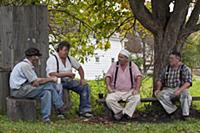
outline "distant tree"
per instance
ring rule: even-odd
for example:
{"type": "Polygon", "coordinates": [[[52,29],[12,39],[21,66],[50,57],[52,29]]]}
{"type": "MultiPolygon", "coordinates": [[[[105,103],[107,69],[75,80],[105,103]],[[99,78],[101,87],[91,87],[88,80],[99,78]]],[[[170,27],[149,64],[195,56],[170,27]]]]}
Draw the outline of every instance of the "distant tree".
{"type": "Polygon", "coordinates": [[[186,42],[187,45],[184,46],[183,51],[183,60],[186,64],[192,68],[200,68],[200,32],[195,32],[197,33],[194,33],[190,36],[188,38],[186,42]]]}

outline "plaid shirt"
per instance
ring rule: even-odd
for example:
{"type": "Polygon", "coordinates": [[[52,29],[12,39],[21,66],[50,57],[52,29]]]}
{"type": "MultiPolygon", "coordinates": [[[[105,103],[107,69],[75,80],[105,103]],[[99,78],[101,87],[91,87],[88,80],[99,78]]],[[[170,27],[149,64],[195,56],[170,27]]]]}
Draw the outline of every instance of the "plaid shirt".
{"type": "Polygon", "coordinates": [[[168,65],[167,65],[160,74],[157,80],[162,82],[163,86],[165,87],[176,88],[182,86],[185,82],[189,82],[192,86],[192,74],[190,68],[189,68],[185,65],[183,65],[182,69],[181,66],[176,70],[174,70],[170,65],[170,68],[168,65]],[[180,77],[180,73],[182,70],[182,77],[180,77]],[[168,70],[168,66],[169,68],[169,72],[168,70]],[[183,79],[182,80],[182,81],[179,80],[183,79]]]}

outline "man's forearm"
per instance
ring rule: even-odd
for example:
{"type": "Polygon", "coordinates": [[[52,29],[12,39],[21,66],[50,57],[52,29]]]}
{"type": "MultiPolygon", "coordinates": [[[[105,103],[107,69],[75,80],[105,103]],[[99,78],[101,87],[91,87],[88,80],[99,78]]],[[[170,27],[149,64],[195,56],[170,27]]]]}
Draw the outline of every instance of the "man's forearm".
{"type": "Polygon", "coordinates": [[[179,89],[181,91],[182,91],[189,88],[190,87],[190,83],[189,82],[185,82],[179,89]]]}
{"type": "Polygon", "coordinates": [[[106,77],[106,88],[110,87],[111,81],[110,77],[106,77]]]}
{"type": "Polygon", "coordinates": [[[51,78],[38,78],[37,81],[39,84],[44,84],[48,82],[52,82],[54,80],[51,78]]]}
{"type": "Polygon", "coordinates": [[[136,88],[135,89],[139,91],[141,86],[142,76],[138,76],[136,79],[136,88]]]}
{"type": "Polygon", "coordinates": [[[161,90],[162,86],[162,82],[161,81],[157,81],[156,84],[156,90],[161,90]]]}
{"type": "Polygon", "coordinates": [[[84,71],[81,65],[78,70],[80,77],[80,79],[84,79],[84,71]]]}
{"type": "Polygon", "coordinates": [[[48,75],[53,76],[55,76],[59,78],[70,77],[71,77],[71,72],[62,72],[56,73],[58,72],[54,72],[48,75]]]}

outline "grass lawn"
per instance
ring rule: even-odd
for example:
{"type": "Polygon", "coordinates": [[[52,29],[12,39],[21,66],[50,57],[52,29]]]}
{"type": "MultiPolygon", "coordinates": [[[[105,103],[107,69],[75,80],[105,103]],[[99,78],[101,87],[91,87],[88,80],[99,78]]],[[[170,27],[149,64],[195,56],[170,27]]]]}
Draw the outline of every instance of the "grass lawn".
{"type": "Polygon", "coordinates": [[[1,116],[0,119],[0,132],[5,133],[58,133],[102,133],[106,132],[113,133],[120,133],[124,132],[125,133],[130,132],[135,133],[133,132],[142,133],[163,133],[161,132],[168,133],[183,133],[200,132],[200,121],[197,119],[191,119],[187,122],[183,121],[173,121],[169,123],[139,123],[135,122],[127,123],[97,123],[91,123],[83,122],[79,120],[75,119],[73,119],[62,121],[57,121],[49,125],[41,122],[12,122],[8,120],[5,116],[1,116]]]}
{"type": "MultiPolygon", "coordinates": [[[[0,133],[30,133],[28,132],[35,133],[100,133],[104,132],[115,133],[121,132],[128,133],[126,132],[149,133],[160,133],[164,132],[169,133],[181,133],[200,132],[200,119],[196,118],[192,118],[187,121],[181,121],[177,120],[163,123],[143,123],[135,121],[126,123],[120,122],[122,123],[108,122],[86,122],[78,118],[77,119],[76,110],[78,109],[79,97],[72,92],[72,100],[73,104],[72,109],[68,112],[67,119],[62,121],[58,121],[54,120],[54,122],[50,125],[42,123],[41,121],[33,122],[23,122],[21,121],[17,122],[13,122],[9,120],[6,116],[0,116],[0,133]]],[[[92,93],[91,97],[92,101],[92,106],[95,113],[97,115],[101,114],[103,111],[101,106],[97,105],[95,101],[97,97],[98,92],[105,92],[105,86],[103,81],[98,82],[94,81],[89,81],[92,89],[92,93]]],[[[147,97],[151,96],[151,89],[152,87],[151,78],[144,78],[143,82],[141,94],[142,97],[147,97]]],[[[190,89],[191,94],[194,96],[200,96],[200,81],[193,81],[193,85],[190,89]]],[[[193,102],[193,107],[199,109],[200,109],[200,101],[198,102],[193,102]]],[[[139,109],[144,110],[145,106],[143,104],[137,108],[139,109]]]]}

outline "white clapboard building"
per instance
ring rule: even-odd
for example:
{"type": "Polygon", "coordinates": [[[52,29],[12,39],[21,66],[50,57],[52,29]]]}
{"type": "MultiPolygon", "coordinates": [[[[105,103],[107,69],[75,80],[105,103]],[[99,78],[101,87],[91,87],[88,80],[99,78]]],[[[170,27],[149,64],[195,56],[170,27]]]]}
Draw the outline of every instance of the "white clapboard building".
{"type": "MultiPolygon", "coordinates": [[[[109,68],[112,63],[112,62],[117,61],[118,54],[120,51],[120,50],[124,48],[124,45],[126,40],[125,38],[122,42],[121,39],[118,37],[120,36],[114,35],[116,36],[112,36],[109,41],[110,41],[110,48],[106,50],[102,50],[98,49],[94,51],[94,55],[86,58],[84,64],[82,64],[82,66],[85,72],[85,79],[89,80],[93,80],[104,77],[103,76],[103,74],[107,72],[109,68]]],[[[77,76],[78,79],[78,74],[76,74],[77,76]]]]}

